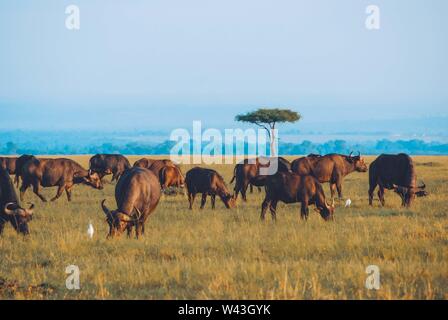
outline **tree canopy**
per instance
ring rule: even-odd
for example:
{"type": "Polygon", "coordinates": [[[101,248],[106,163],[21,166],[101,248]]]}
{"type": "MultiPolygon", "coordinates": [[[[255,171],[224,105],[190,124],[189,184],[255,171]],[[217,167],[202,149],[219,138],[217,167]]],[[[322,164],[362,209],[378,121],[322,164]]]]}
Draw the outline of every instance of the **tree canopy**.
{"type": "Polygon", "coordinates": [[[297,112],[288,109],[284,109],[274,108],[275,109],[260,108],[258,110],[244,114],[238,115],[235,118],[236,121],[252,123],[267,129],[265,125],[269,125],[270,129],[274,129],[277,123],[283,123],[288,122],[292,123],[297,121],[301,119],[301,115],[297,112]]]}

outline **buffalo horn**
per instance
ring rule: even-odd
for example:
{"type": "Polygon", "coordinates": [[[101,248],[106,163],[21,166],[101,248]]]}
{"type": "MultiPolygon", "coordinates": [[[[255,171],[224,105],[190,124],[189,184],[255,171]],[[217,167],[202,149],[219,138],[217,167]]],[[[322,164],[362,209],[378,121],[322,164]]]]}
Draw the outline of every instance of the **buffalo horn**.
{"type": "Polygon", "coordinates": [[[10,202],[12,203],[7,203],[4,208],[4,212],[8,215],[13,215],[16,211],[17,210],[12,210],[8,209],[9,206],[15,203],[10,202]]]}

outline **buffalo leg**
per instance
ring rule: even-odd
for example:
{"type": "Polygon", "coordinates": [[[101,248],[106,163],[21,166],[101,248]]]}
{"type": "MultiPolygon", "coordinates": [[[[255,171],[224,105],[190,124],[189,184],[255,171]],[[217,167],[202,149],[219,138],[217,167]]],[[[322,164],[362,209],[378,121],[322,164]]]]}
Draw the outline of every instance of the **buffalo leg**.
{"type": "Polygon", "coordinates": [[[191,210],[193,209],[193,205],[195,198],[196,194],[194,193],[190,193],[189,191],[188,195],[189,205],[189,209],[191,210]]]}
{"type": "Polygon", "coordinates": [[[59,186],[57,192],[56,196],[55,197],[51,199],[51,202],[55,201],[61,197],[64,191],[65,187],[64,184],[63,186],[59,186]]]}
{"type": "Polygon", "coordinates": [[[132,225],[128,225],[126,228],[127,233],[127,237],[130,238],[131,238],[132,232],[132,225]]]}
{"type": "Polygon", "coordinates": [[[261,216],[260,217],[261,220],[265,220],[266,210],[267,212],[268,207],[270,207],[271,201],[268,197],[266,197],[262,204],[261,216]]]}
{"type": "Polygon", "coordinates": [[[369,188],[368,195],[369,193],[369,205],[372,206],[373,204],[373,202],[374,192],[377,186],[376,183],[375,185],[371,185],[369,188]]]}
{"type": "Polygon", "coordinates": [[[273,221],[276,221],[276,210],[278,201],[274,200],[273,200],[270,205],[269,207],[270,209],[271,216],[273,221]]]}
{"type": "Polygon", "coordinates": [[[137,221],[135,228],[136,226],[136,236],[137,240],[142,234],[143,228],[143,223],[139,221],[138,223],[137,221]]]}
{"type": "Polygon", "coordinates": [[[23,203],[24,199],[24,197],[26,192],[29,187],[29,185],[24,183],[23,181],[22,184],[22,185],[20,189],[20,199],[23,203]]]}
{"type": "Polygon", "coordinates": [[[343,199],[342,188],[342,179],[340,178],[339,177],[336,183],[336,186],[338,194],[339,200],[342,200],[343,199]]]}
{"type": "Polygon", "coordinates": [[[250,184],[249,186],[250,190],[251,195],[253,192],[253,185],[250,184]]]}
{"type": "Polygon", "coordinates": [[[203,209],[206,203],[207,194],[205,193],[203,193],[202,196],[200,209],[203,209]]]}
{"type": "Polygon", "coordinates": [[[39,183],[35,183],[33,186],[33,191],[43,202],[47,202],[46,198],[40,193],[40,187],[39,183]]]}
{"type": "Polygon", "coordinates": [[[330,183],[331,198],[332,200],[334,199],[337,187],[336,188],[336,183],[330,183]]]}
{"type": "Polygon", "coordinates": [[[74,186],[70,185],[71,186],[67,185],[65,188],[67,199],[70,202],[72,198],[72,187],[74,186]]]}
{"type": "Polygon", "coordinates": [[[380,185],[379,188],[378,192],[378,196],[380,200],[381,205],[384,206],[385,204],[385,200],[384,195],[385,191],[383,186],[380,185]]]}
{"type": "Polygon", "coordinates": [[[238,196],[240,192],[240,186],[238,180],[235,184],[234,190],[235,200],[239,199],[238,198],[238,196]]]}
{"type": "Polygon", "coordinates": [[[301,219],[306,221],[308,219],[309,213],[308,201],[304,201],[306,200],[302,201],[301,210],[301,219]]]}
{"type": "Polygon", "coordinates": [[[243,186],[242,184],[241,192],[243,200],[243,201],[247,202],[247,192],[249,185],[247,182],[244,182],[243,186]]]}
{"type": "Polygon", "coordinates": [[[211,199],[212,209],[215,209],[216,195],[211,195],[211,199]]]}

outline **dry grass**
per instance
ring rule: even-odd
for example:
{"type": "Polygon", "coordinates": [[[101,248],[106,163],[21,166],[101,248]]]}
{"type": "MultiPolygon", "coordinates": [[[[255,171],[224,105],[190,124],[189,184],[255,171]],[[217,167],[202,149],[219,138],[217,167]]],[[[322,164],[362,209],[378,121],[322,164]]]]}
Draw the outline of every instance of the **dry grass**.
{"type": "MultiPolygon", "coordinates": [[[[377,201],[374,208],[368,207],[367,190],[367,174],[352,174],[345,179],[345,196],[353,199],[352,209],[338,207],[335,222],[326,223],[316,214],[312,214],[307,224],[299,220],[299,205],[279,206],[277,223],[259,221],[259,212],[263,194],[250,194],[248,203],[239,203],[237,209],[229,211],[220,203],[214,213],[208,204],[205,210],[189,212],[186,198],[181,195],[164,197],[156,211],[148,221],[144,238],[140,240],[123,238],[106,241],[107,228],[99,201],[106,197],[110,206],[114,205],[113,194],[114,185],[109,184],[102,192],[81,185],[74,189],[74,201],[69,205],[65,197],[54,203],[43,204],[28,190],[27,200],[37,204],[35,218],[31,223],[31,236],[24,240],[8,226],[0,240],[0,299],[187,299],[448,299],[447,205],[448,195],[448,157],[416,157],[418,175],[425,180],[431,195],[424,199],[418,199],[412,210],[401,209],[399,197],[391,192],[386,193],[387,206],[381,209],[377,201]],[[78,265],[81,271],[81,291],[70,291],[65,288],[65,267],[71,264],[78,265]],[[364,288],[366,267],[371,264],[378,265],[381,271],[381,289],[376,292],[364,288]],[[90,219],[96,230],[93,240],[88,239],[86,231],[90,219]]],[[[215,166],[229,182],[232,175],[232,166],[215,166]]],[[[86,166],[89,157],[72,157],[86,166]]],[[[44,194],[53,195],[56,189],[47,189],[44,194]]]]}

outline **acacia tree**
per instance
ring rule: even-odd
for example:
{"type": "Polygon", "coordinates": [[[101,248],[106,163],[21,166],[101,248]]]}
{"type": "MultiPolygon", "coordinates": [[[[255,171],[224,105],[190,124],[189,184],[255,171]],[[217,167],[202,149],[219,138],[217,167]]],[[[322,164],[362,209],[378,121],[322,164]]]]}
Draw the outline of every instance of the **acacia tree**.
{"type": "Polygon", "coordinates": [[[274,109],[260,108],[258,110],[244,114],[238,115],[235,118],[236,121],[251,123],[263,128],[267,131],[270,141],[270,146],[271,156],[275,156],[275,138],[276,140],[275,133],[276,125],[279,123],[287,123],[285,122],[293,123],[298,121],[301,119],[301,115],[297,112],[287,109],[280,109],[276,108],[274,109]]]}

